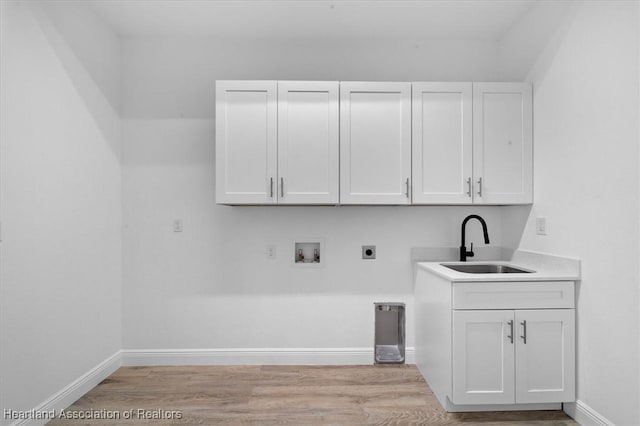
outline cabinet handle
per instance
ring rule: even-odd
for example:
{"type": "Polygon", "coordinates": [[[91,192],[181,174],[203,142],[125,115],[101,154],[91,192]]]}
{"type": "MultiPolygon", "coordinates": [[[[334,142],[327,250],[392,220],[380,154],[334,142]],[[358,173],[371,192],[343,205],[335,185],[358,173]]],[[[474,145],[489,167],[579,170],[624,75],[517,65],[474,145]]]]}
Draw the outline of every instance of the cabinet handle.
{"type": "Polygon", "coordinates": [[[525,319],[524,321],[520,323],[523,327],[523,334],[524,335],[520,336],[523,340],[523,343],[526,344],[527,342],[527,323],[525,319]]]}
{"type": "Polygon", "coordinates": [[[408,199],[409,197],[409,178],[407,178],[406,181],[406,192],[405,194],[408,199]]]}
{"type": "Polygon", "coordinates": [[[471,181],[472,181],[471,177],[469,177],[466,182],[468,187],[467,194],[470,197],[472,197],[472,185],[471,181]]]}
{"type": "Polygon", "coordinates": [[[270,197],[273,198],[273,177],[271,177],[270,180],[270,197]]]}
{"type": "Polygon", "coordinates": [[[513,336],[514,330],[514,321],[512,320],[508,322],[508,323],[510,327],[510,335],[506,336],[510,339],[510,343],[513,344],[514,342],[513,336]]]}
{"type": "Polygon", "coordinates": [[[281,177],[280,188],[280,195],[282,199],[284,196],[284,179],[285,178],[281,177]]]}
{"type": "Polygon", "coordinates": [[[482,196],[482,178],[481,176],[478,180],[478,193],[477,193],[481,198],[482,196]]]}

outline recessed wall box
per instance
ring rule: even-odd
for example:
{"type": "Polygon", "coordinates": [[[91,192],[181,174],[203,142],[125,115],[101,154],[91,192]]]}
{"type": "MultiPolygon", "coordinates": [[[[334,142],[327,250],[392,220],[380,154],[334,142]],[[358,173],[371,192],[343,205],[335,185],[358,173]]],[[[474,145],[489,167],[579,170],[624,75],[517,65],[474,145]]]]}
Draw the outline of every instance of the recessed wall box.
{"type": "Polygon", "coordinates": [[[319,241],[306,241],[302,242],[294,242],[294,263],[297,265],[320,265],[323,259],[322,258],[323,244],[319,241]]]}

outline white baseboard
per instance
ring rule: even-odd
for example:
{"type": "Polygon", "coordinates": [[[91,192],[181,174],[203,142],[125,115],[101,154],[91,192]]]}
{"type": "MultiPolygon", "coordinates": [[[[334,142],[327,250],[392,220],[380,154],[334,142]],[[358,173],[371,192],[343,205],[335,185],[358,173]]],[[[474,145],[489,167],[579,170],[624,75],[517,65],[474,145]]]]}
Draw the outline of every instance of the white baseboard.
{"type": "Polygon", "coordinates": [[[599,413],[580,400],[579,400],[574,403],[567,403],[563,404],[565,413],[566,413],[582,426],[615,426],[615,424],[607,419],[599,413]]]}
{"type": "MultiPolygon", "coordinates": [[[[121,365],[121,351],[118,351],[92,369],[87,372],[33,409],[32,413],[48,413],[53,412],[57,413],[66,408],[118,369],[121,365]]],[[[49,417],[44,419],[24,419],[18,420],[10,424],[10,426],[36,426],[43,425],[49,421],[49,417]]]]}
{"type": "MultiPolygon", "coordinates": [[[[122,366],[199,365],[352,365],[373,364],[373,348],[239,348],[237,349],[163,349],[145,350],[135,349],[122,351],[122,366]]],[[[406,364],[415,364],[415,348],[407,348],[405,352],[406,364]]]]}

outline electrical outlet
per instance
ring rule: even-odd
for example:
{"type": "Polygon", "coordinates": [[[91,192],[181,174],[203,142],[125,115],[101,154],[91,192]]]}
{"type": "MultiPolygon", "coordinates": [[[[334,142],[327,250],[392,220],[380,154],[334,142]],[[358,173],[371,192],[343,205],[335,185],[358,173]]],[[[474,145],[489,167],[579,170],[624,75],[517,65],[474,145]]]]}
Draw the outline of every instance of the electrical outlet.
{"type": "Polygon", "coordinates": [[[362,246],[362,259],[376,259],[376,246],[374,245],[369,245],[365,246],[362,246]]]}
{"type": "Polygon", "coordinates": [[[181,219],[177,219],[173,221],[173,232],[182,232],[183,230],[183,224],[181,219]]]}
{"type": "Polygon", "coordinates": [[[544,217],[536,217],[536,234],[541,235],[545,235],[547,234],[546,227],[546,218],[544,217]]]}
{"type": "Polygon", "coordinates": [[[266,249],[266,255],[267,259],[272,259],[270,260],[276,259],[276,247],[272,245],[268,245],[266,249]]]}

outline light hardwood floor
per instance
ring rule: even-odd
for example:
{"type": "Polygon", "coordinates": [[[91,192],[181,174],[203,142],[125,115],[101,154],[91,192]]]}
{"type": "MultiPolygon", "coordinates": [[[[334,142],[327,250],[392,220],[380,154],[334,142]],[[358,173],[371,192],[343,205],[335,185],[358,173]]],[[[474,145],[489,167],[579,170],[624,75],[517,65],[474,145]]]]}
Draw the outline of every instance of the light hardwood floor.
{"type": "Polygon", "coordinates": [[[481,413],[445,413],[414,365],[370,365],[366,366],[205,366],[171,367],[122,367],[66,410],[67,415],[90,411],[106,414],[109,409],[121,414],[120,420],[89,420],[56,419],[48,425],[124,425],[139,424],[162,425],[411,425],[546,425],[561,426],[578,424],[560,411],[481,413]],[[147,410],[144,414],[169,416],[169,411],[174,410],[181,412],[181,419],[138,419],[138,409],[147,410]],[[126,420],[121,417],[132,410],[134,418],[126,420]]]}

